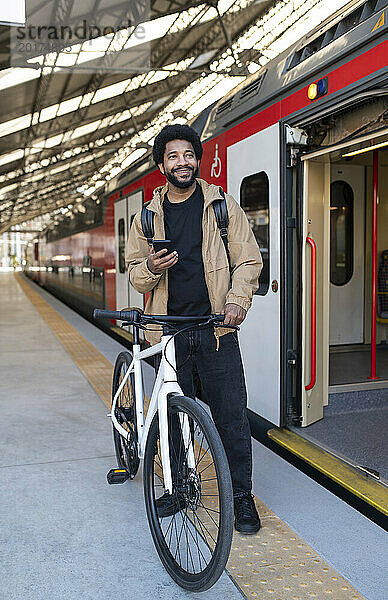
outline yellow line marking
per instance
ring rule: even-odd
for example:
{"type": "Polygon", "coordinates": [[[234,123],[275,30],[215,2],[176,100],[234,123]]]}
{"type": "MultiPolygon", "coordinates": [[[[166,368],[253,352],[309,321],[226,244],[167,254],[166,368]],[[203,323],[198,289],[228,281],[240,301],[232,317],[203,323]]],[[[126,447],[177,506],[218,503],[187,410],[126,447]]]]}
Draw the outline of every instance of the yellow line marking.
{"type": "Polygon", "coordinates": [[[266,433],[272,440],[278,443],[294,454],[298,456],[324,474],[384,514],[388,516],[388,489],[377,481],[360,472],[311,442],[296,434],[286,429],[281,429],[273,428],[266,433]]]}
{"type": "MultiPolygon", "coordinates": [[[[254,498],[263,524],[260,531],[253,536],[247,536],[234,532],[231,551],[227,566],[230,576],[246,598],[264,600],[321,600],[326,597],[335,600],[366,600],[350,583],[328,565],[311,547],[267,507],[259,499],[254,498]]],[[[72,358],[87,380],[109,408],[111,403],[111,386],[113,365],[81,335],[43,299],[23,277],[17,274],[17,281],[27,296],[72,358]]]]}
{"type": "Polygon", "coordinates": [[[87,340],[73,327],[35,291],[29,283],[25,280],[23,276],[16,274],[17,281],[23,291],[53,332],[93,388],[103,401],[107,407],[111,407],[111,388],[113,372],[113,365],[87,340]]]}

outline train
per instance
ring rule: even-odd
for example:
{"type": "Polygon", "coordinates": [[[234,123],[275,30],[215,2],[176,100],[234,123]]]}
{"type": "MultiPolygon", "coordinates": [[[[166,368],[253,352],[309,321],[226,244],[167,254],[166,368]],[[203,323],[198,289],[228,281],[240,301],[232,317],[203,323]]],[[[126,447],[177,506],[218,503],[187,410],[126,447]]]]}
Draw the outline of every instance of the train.
{"type": "MultiPolygon", "coordinates": [[[[388,397],[388,208],[387,37],[388,9],[386,0],[353,1],[249,77],[195,119],[192,125],[201,136],[204,150],[199,176],[231,193],[245,211],[262,252],[264,266],[252,304],[239,333],[248,390],[248,405],[251,421],[265,422],[267,435],[275,442],[319,469],[378,510],[386,510],[388,468],[380,450],[382,435],[375,416],[386,410],[388,397]]],[[[151,199],[154,188],[165,183],[149,152],[109,182],[97,196],[86,198],[81,211],[46,230],[27,250],[25,274],[90,318],[95,307],[118,309],[131,306],[145,307],[145,298],[130,286],[125,265],[125,246],[131,222],[144,203],[151,199]]]]}

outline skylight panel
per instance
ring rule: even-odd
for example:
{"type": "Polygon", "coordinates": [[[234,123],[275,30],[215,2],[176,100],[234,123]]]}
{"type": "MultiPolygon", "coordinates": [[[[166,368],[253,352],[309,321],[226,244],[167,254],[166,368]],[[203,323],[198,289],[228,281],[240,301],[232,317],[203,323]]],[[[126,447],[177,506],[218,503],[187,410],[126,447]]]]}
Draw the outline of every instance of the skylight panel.
{"type": "Polygon", "coordinates": [[[58,109],[58,116],[64,115],[74,111],[78,109],[79,108],[82,97],[81,96],[77,96],[77,97],[66,100],[61,102],[58,109]]]}
{"type": "Polygon", "coordinates": [[[106,122],[105,125],[108,126],[109,124],[113,125],[115,124],[131,118],[131,112],[130,110],[126,110],[121,113],[118,113],[112,117],[108,117],[106,122]]]}
{"type": "Polygon", "coordinates": [[[138,116],[144,113],[151,106],[152,102],[148,102],[138,106],[131,109],[131,113],[135,116],[138,116]]]}
{"type": "Polygon", "coordinates": [[[145,22],[138,26],[138,29],[144,31],[144,35],[133,35],[129,37],[122,49],[127,50],[137,45],[152,41],[159,38],[164,37],[174,21],[176,20],[178,12],[173,14],[164,16],[151,21],[145,22]]]}
{"type": "Polygon", "coordinates": [[[24,155],[24,151],[20,149],[10,153],[0,156],[0,165],[3,165],[13,161],[21,159],[24,155]]]}
{"type": "Polygon", "coordinates": [[[194,69],[199,68],[207,63],[216,55],[218,51],[215,49],[201,54],[197,56],[191,64],[189,68],[194,69]]]}
{"type": "Polygon", "coordinates": [[[134,162],[139,158],[145,154],[147,150],[144,148],[139,148],[131,152],[131,153],[123,162],[121,165],[121,169],[124,169],[134,162]]]}
{"type": "Polygon", "coordinates": [[[5,174],[0,176],[0,183],[2,183],[10,180],[20,175],[21,173],[20,169],[14,171],[10,171],[5,174]]]}
{"type": "Polygon", "coordinates": [[[15,85],[18,85],[39,78],[40,74],[40,70],[33,68],[27,68],[11,67],[0,72],[0,90],[9,88],[15,85]]]}
{"type": "Polygon", "coordinates": [[[5,136],[30,126],[31,120],[31,114],[27,114],[29,115],[24,115],[7,121],[3,123],[0,123],[0,137],[5,136]]]}
{"type": "Polygon", "coordinates": [[[114,97],[123,93],[130,82],[130,79],[127,79],[120,82],[98,89],[93,97],[92,104],[114,97]]]}
{"type": "Polygon", "coordinates": [[[82,136],[86,135],[89,133],[96,131],[96,129],[98,129],[101,124],[102,120],[100,119],[101,120],[94,121],[85,125],[80,126],[73,130],[73,132],[69,132],[71,139],[75,139],[82,136]]]}
{"type": "Polygon", "coordinates": [[[29,182],[34,182],[38,181],[42,179],[46,176],[44,173],[40,173],[33,175],[29,177],[27,184],[28,185],[31,183],[29,182]]]}
{"type": "Polygon", "coordinates": [[[44,148],[50,148],[60,144],[63,138],[63,134],[62,133],[48,138],[44,141],[44,148]]]}
{"type": "Polygon", "coordinates": [[[48,120],[50,120],[56,117],[57,111],[59,106],[58,102],[57,104],[52,105],[42,109],[40,113],[40,122],[44,122],[48,120]]]}
{"type": "MultiPolygon", "coordinates": [[[[175,33],[187,28],[189,25],[191,26],[199,22],[201,16],[207,15],[212,12],[217,16],[216,10],[205,5],[202,5],[197,7],[192,7],[187,10],[182,12],[175,20],[172,24],[169,31],[171,33],[175,33]]],[[[207,20],[209,20],[213,17],[209,16],[207,20]]]]}
{"type": "Polygon", "coordinates": [[[2,197],[10,191],[11,191],[16,188],[17,188],[18,184],[17,183],[13,183],[0,189],[0,198],[2,197]]]}
{"type": "Polygon", "coordinates": [[[236,77],[232,79],[223,79],[220,81],[205,94],[204,94],[190,106],[188,110],[190,117],[196,116],[203,110],[214,102],[218,100],[224,96],[230,91],[239,83],[246,78],[242,76],[243,77],[236,77]]]}

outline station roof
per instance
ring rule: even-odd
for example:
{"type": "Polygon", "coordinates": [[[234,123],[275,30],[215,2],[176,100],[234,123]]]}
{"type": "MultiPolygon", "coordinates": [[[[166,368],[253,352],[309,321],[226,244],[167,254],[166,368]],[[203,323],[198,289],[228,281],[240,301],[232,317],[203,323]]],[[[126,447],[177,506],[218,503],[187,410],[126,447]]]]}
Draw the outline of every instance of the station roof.
{"type": "Polygon", "coordinates": [[[112,177],[147,152],[159,128],[167,122],[187,122],[212,102],[209,92],[217,89],[218,99],[292,42],[286,40],[276,49],[273,45],[312,8],[322,4],[322,0],[293,0],[278,2],[274,0],[210,0],[206,3],[193,0],[137,0],[134,7],[125,0],[85,0],[81,3],[70,0],[27,0],[27,28],[0,26],[0,233],[39,215],[63,214],[88,196],[94,197],[112,177]]]}

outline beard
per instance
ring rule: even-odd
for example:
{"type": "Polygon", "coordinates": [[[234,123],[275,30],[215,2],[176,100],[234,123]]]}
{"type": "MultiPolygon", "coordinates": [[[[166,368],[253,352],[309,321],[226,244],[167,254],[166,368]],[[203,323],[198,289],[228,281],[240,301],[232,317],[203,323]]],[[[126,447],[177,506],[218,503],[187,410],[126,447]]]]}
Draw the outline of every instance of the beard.
{"type": "Polygon", "coordinates": [[[199,170],[198,166],[196,169],[189,167],[192,171],[191,175],[189,179],[185,181],[181,181],[175,176],[173,171],[167,172],[166,170],[165,174],[167,181],[176,187],[182,189],[188,188],[194,184],[195,180],[198,175],[199,170]]]}

